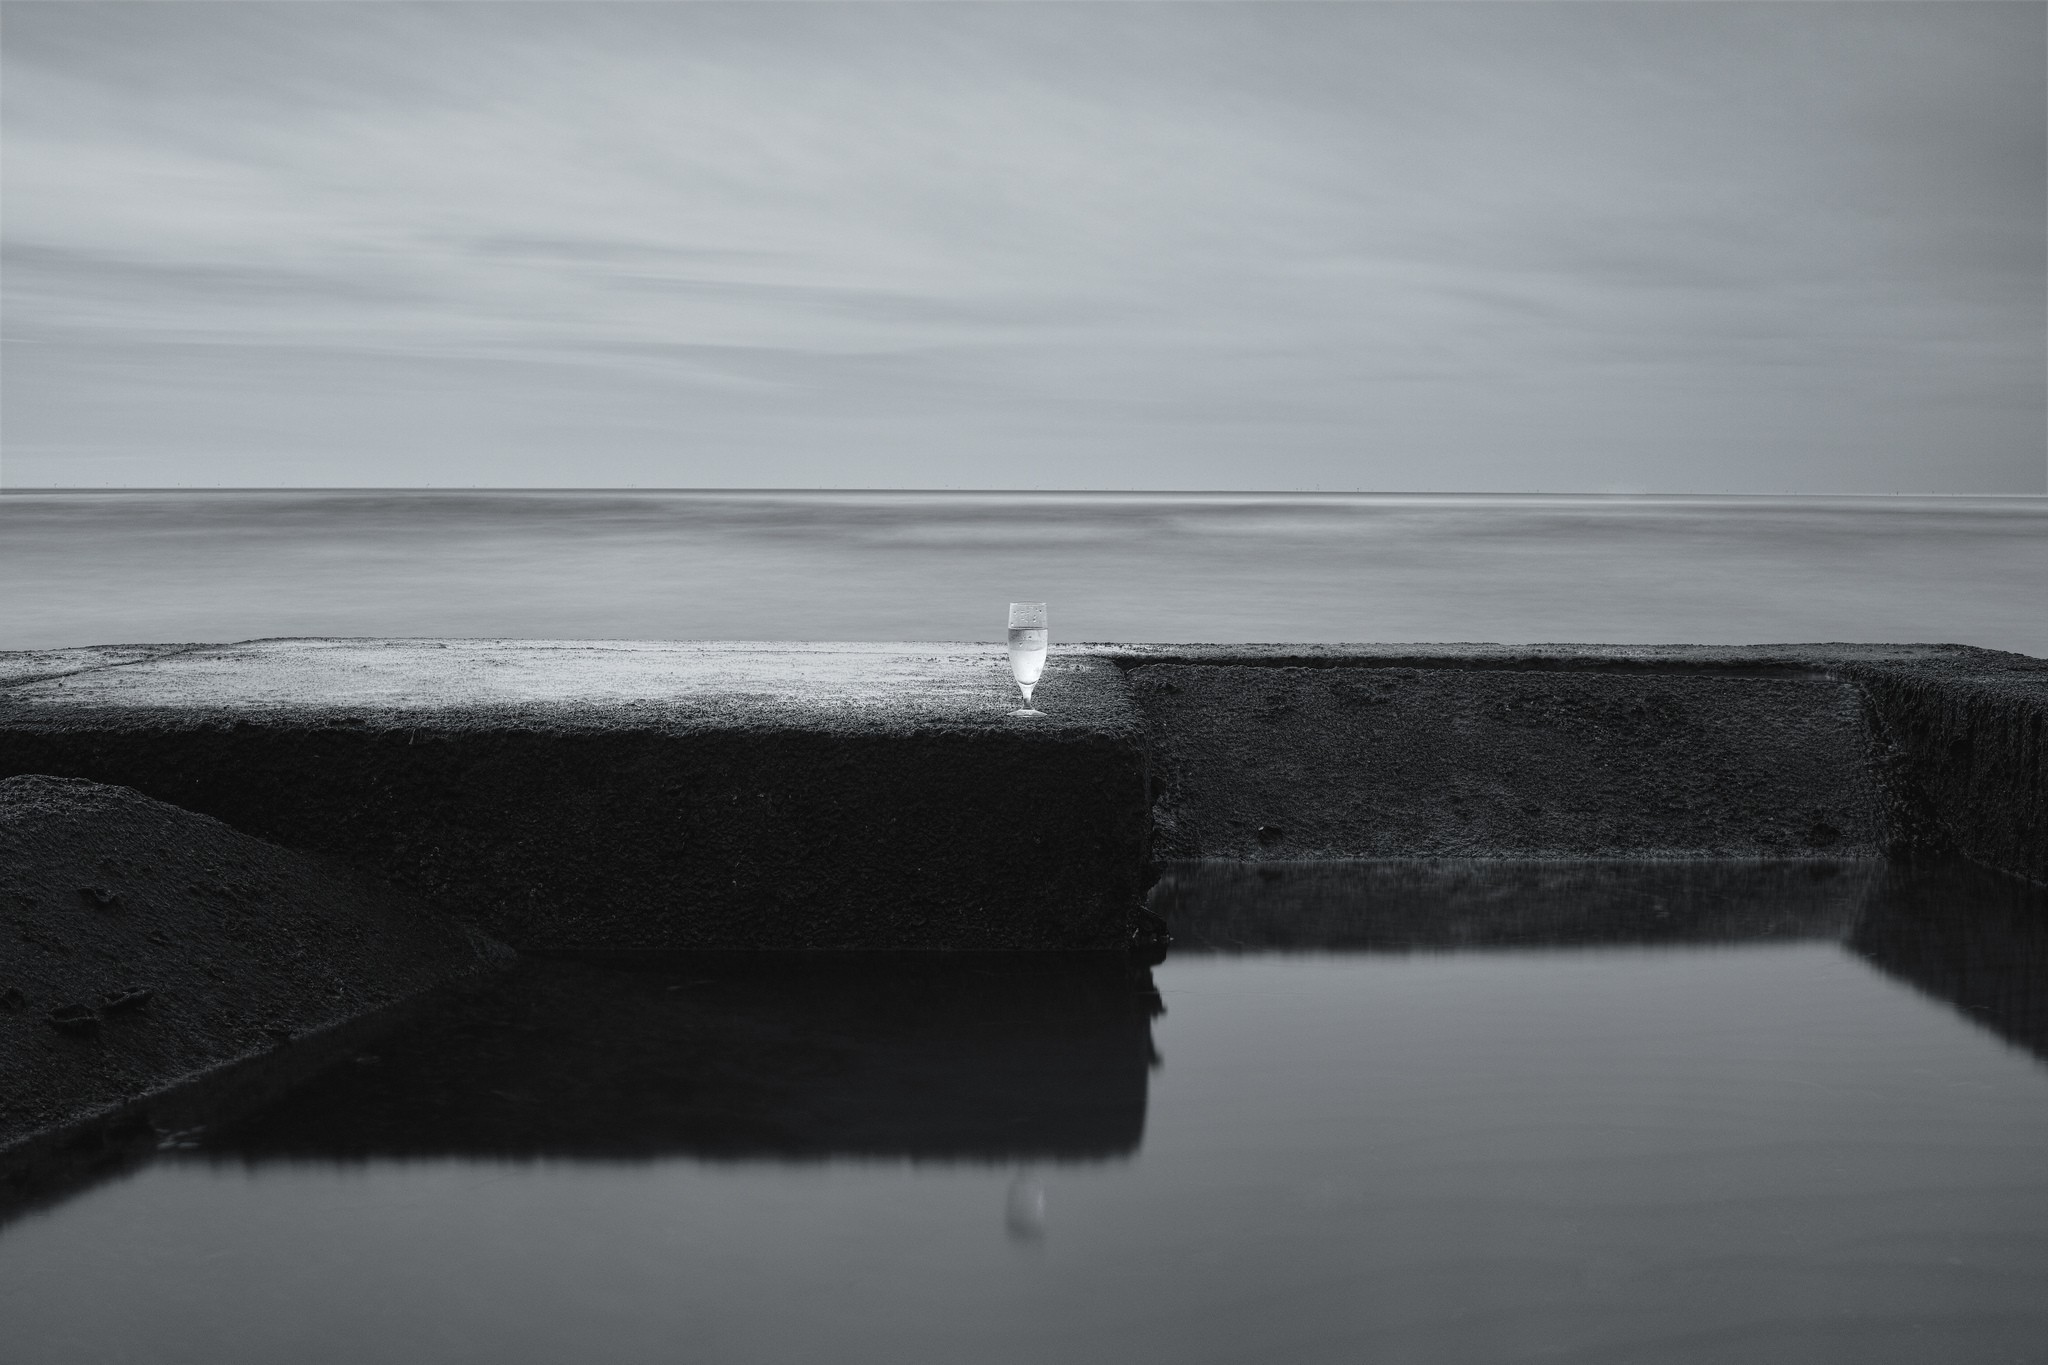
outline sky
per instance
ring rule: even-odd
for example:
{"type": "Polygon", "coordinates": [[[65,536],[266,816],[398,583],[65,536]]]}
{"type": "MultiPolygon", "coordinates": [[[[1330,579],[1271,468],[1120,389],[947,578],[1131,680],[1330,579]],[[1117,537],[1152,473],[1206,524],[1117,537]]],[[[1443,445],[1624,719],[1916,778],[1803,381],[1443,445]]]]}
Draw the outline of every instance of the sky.
{"type": "Polygon", "coordinates": [[[1711,3],[696,4],[9,0],[0,10],[4,106],[0,257],[5,353],[0,485],[537,486],[1309,489],[1643,492],[2048,492],[2048,6],[1967,0],[1711,3]]]}

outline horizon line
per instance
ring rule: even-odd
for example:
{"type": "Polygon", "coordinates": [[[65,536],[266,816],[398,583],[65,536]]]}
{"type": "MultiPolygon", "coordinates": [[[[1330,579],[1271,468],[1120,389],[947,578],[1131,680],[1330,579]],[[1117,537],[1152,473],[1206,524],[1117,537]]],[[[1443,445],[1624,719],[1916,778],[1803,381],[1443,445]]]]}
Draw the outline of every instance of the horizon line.
{"type": "Polygon", "coordinates": [[[1924,491],[1754,492],[1614,490],[1457,490],[1281,488],[1007,488],[903,486],[746,486],[421,484],[417,485],[283,485],[181,484],[177,485],[0,485],[0,495],[50,493],[114,493],[213,492],[217,493],[348,492],[403,493],[653,493],[739,495],[810,494],[1193,497],[1545,498],[1609,499],[1698,498],[1731,499],[1890,499],[1905,498],[2048,499],[2048,492],[1944,492],[1924,491]]]}

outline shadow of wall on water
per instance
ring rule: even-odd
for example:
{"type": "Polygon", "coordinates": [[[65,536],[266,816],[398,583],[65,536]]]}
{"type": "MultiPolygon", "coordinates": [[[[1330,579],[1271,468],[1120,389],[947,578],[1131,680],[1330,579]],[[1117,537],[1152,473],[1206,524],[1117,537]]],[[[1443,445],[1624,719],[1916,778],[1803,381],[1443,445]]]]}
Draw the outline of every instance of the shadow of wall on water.
{"type": "MultiPolygon", "coordinates": [[[[451,992],[421,1017],[265,1110],[205,1140],[214,1158],[347,1160],[438,1155],[809,1160],[861,1156],[978,1161],[1111,1159],[1135,1154],[1143,1140],[1155,1018],[1164,1010],[1149,969],[1123,954],[1034,955],[690,954],[527,959],[501,980],[451,992]]],[[[1183,954],[1258,952],[1414,953],[1834,941],[2004,1038],[2048,1059],[2048,897],[2011,877],[1954,861],[1409,861],[1172,864],[1152,897],[1183,954]]]]}
{"type": "Polygon", "coordinates": [[[1897,863],[1889,865],[1848,939],[1848,947],[1885,974],[1953,1007],[1968,1019],[2048,1064],[2048,892],[2020,879],[1969,863],[1897,863]]]}
{"type": "MultiPolygon", "coordinates": [[[[206,1132],[182,1156],[219,1162],[358,1161],[432,1157],[817,1161],[839,1158],[982,1162],[1119,1160],[1136,1154],[1144,1139],[1159,997],[1150,967],[1125,954],[641,954],[615,960],[528,956],[504,976],[430,996],[278,1102],[206,1132]]],[[[2048,1061],[2048,895],[1993,871],[1944,861],[1412,861],[1171,864],[1152,898],[1177,937],[1173,955],[1294,952],[1385,954],[1834,942],[2035,1056],[2048,1061]]]]}
{"type": "Polygon", "coordinates": [[[1240,863],[1200,862],[1170,864],[1154,892],[1153,907],[1168,922],[1177,953],[1278,951],[1403,952],[1841,939],[1857,919],[1884,869],[1876,860],[1809,861],[1674,860],[1644,861],[1457,859],[1240,863]]]}
{"type": "Polygon", "coordinates": [[[416,1022],[335,1067],[270,1108],[205,1139],[202,1150],[218,1158],[352,1160],[433,1156],[818,1160],[845,1157],[986,1161],[1111,1159],[1135,1152],[1143,1137],[1149,1069],[1156,1064],[1150,1022],[1162,1009],[1148,969],[1121,954],[1033,955],[693,954],[603,959],[528,958],[499,981],[450,994],[416,1022]]]}
{"type": "Polygon", "coordinates": [[[1174,936],[1174,953],[1333,952],[1391,953],[1813,941],[1836,941],[1885,974],[1947,1005],[1994,1034],[2048,1062],[2048,892],[2007,874],[1954,858],[1893,860],[1685,860],[1649,861],[1381,860],[1244,863],[1215,861],[1169,864],[1151,902],[1174,936]]]}

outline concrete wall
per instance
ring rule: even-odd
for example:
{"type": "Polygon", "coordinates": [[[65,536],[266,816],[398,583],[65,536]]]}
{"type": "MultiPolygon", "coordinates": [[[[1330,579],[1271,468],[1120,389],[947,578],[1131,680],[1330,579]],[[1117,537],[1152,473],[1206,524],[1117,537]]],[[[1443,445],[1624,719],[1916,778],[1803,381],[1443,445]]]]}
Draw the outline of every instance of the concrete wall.
{"type": "Polygon", "coordinates": [[[1890,837],[1876,756],[1853,685],[1825,680],[1400,668],[1222,666],[1161,663],[1131,672],[1164,789],[1155,808],[1157,853],[1181,858],[1876,856],[1890,837]]]}
{"type": "Polygon", "coordinates": [[[999,646],[718,646],[537,642],[280,641],[195,650],[26,682],[0,692],[0,772],[44,772],[121,784],[286,845],[342,856],[523,948],[1106,949],[1127,946],[1146,883],[1147,800],[1140,729],[1118,670],[1100,658],[1069,659],[1049,671],[1040,695],[1053,717],[1021,718],[999,646]]]}
{"type": "Polygon", "coordinates": [[[526,948],[1114,949],[1147,933],[1141,902],[1155,856],[1856,857],[1902,848],[1946,848],[2048,883],[2047,662],[1958,647],[1085,646],[1057,653],[1039,693],[1046,718],[1019,717],[999,645],[762,645],[623,642],[309,640],[217,646],[136,646],[1,657],[0,774],[41,772],[125,785],[288,846],[341,855],[526,948]]]}
{"type": "Polygon", "coordinates": [[[1130,672],[1156,757],[1160,850],[1224,857],[1647,854],[1836,856],[1875,851],[1946,851],[2048,885],[2048,660],[1960,646],[1830,644],[1738,647],[1550,645],[1104,646],[1102,652],[1130,672]],[[1265,802],[1264,817],[1242,803],[1265,802]]]}
{"type": "Polygon", "coordinates": [[[2048,666],[1969,669],[1967,660],[1944,660],[1926,667],[1850,669],[1869,700],[1874,729],[1885,744],[1889,764],[1888,785],[1908,805],[1901,818],[1921,844],[1958,851],[1974,860],[2048,886],[2048,666]]]}

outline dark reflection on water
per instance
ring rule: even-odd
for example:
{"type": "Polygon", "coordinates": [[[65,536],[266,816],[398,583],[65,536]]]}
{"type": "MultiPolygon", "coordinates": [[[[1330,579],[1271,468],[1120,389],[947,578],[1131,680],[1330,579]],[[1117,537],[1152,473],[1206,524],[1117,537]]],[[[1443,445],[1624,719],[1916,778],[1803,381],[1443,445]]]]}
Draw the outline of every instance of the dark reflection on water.
{"type": "Polygon", "coordinates": [[[1162,1008],[1148,971],[1117,956],[698,955],[597,962],[526,959],[503,981],[441,1001],[426,1017],[268,1111],[208,1140],[209,1151],[252,1159],[477,1156],[783,1158],[891,1156],[980,1160],[1109,1158],[1134,1152],[1143,1134],[1151,1019],[1162,1008]]]}
{"type": "MultiPolygon", "coordinates": [[[[892,1156],[992,1161],[1097,1159],[1133,1154],[1143,1139],[1153,1020],[1164,1008],[1148,967],[1111,955],[686,955],[526,960],[506,978],[443,998],[407,1026],[266,1111],[207,1137],[207,1152],[249,1160],[434,1156],[771,1159],[892,1156]]],[[[1168,869],[1152,896],[1183,956],[1213,952],[1394,953],[1837,940],[2010,1040],[2048,1057],[2048,913],[2026,885],[1968,865],[1892,866],[1876,862],[1493,862],[1473,860],[1179,865],[1168,869]]]]}
{"type": "Polygon", "coordinates": [[[1167,918],[1178,952],[1319,951],[1414,952],[1462,949],[1755,942],[1842,937],[1880,881],[1882,864],[1869,861],[1836,862],[1388,860],[1344,862],[1193,863],[1170,866],[1153,893],[1153,906],[1167,918]]]}
{"type": "Polygon", "coordinates": [[[1362,863],[1175,866],[1155,895],[1180,944],[1151,969],[1121,959],[681,958],[620,964],[542,959],[434,1009],[255,1117],[0,1230],[0,1359],[177,1365],[705,1361],[1346,1362],[1943,1365],[2039,1361],[2048,1330],[2047,896],[1975,868],[1864,863],[1362,863]]]}
{"type": "Polygon", "coordinates": [[[1848,937],[1849,947],[1879,969],[1956,1008],[1972,1021],[2048,1062],[2048,893],[2010,877],[1967,864],[1933,868],[1889,867],[1848,937]]]}
{"type": "Polygon", "coordinates": [[[1201,862],[1170,865],[1153,891],[1152,905],[1170,925],[1176,954],[1283,952],[1410,952],[1838,940],[1883,972],[1949,1005],[1998,1036],[2048,1061],[2048,891],[1988,869],[1960,861],[1659,861],[1360,860],[1257,864],[1201,862]]]}

